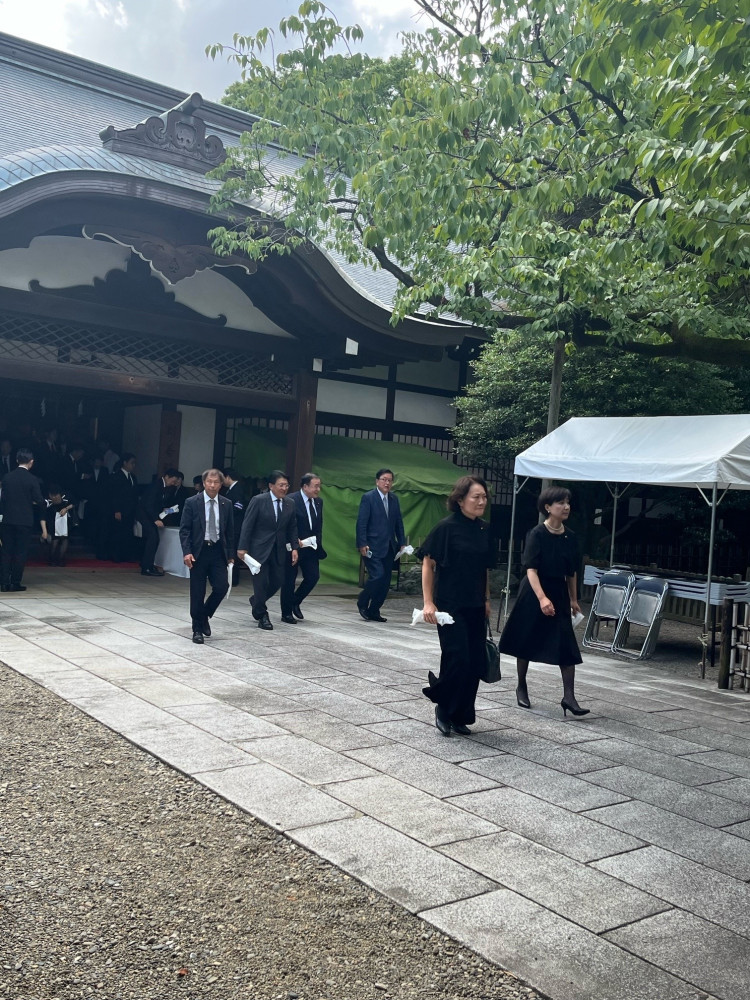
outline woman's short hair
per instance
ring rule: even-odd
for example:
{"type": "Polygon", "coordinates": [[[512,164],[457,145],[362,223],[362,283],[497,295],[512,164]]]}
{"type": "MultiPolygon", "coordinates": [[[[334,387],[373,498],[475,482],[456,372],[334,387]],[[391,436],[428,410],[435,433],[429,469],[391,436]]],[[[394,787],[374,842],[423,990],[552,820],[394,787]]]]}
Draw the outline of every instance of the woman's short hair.
{"type": "Polygon", "coordinates": [[[566,488],[558,486],[552,486],[542,491],[539,496],[537,502],[537,509],[542,514],[547,514],[546,505],[551,505],[556,502],[565,501],[570,501],[572,497],[571,491],[566,488]]]}
{"type": "Polygon", "coordinates": [[[450,511],[454,512],[460,509],[459,500],[463,500],[467,495],[473,485],[479,485],[488,495],[488,488],[485,480],[479,476],[473,475],[467,475],[459,478],[454,485],[447,500],[447,506],[450,511]]]}

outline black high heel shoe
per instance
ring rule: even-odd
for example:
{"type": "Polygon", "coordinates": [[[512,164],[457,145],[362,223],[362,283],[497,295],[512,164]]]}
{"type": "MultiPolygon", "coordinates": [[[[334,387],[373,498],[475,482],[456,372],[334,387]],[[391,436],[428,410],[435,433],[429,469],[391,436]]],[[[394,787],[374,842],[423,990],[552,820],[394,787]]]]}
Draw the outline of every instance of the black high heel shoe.
{"type": "Polygon", "coordinates": [[[564,716],[567,716],[568,709],[574,716],[583,716],[590,713],[590,709],[583,709],[579,707],[575,707],[569,703],[562,699],[561,706],[564,712],[564,716]]]}
{"type": "Polygon", "coordinates": [[[520,693],[520,689],[521,688],[517,687],[515,692],[518,706],[522,708],[529,709],[531,708],[529,697],[527,692],[523,694],[520,693]]]}

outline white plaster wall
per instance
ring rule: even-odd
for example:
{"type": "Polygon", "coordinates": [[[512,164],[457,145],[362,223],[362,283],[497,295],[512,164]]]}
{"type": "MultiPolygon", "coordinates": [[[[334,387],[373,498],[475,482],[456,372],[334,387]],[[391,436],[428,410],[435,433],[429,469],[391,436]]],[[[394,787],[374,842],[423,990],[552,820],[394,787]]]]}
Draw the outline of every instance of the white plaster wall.
{"type": "Polygon", "coordinates": [[[190,487],[193,477],[201,473],[213,464],[216,412],[210,408],[186,405],[178,405],[177,410],[182,414],[180,448],[178,466],[185,476],[185,483],[190,487]]]}
{"type": "Polygon", "coordinates": [[[35,237],[27,248],[10,249],[0,252],[0,286],[28,291],[30,281],[36,278],[45,288],[64,288],[77,285],[92,285],[95,277],[103,279],[110,270],[116,269],[125,270],[131,251],[127,248],[111,243],[59,236],[35,237]]]}
{"type": "Polygon", "coordinates": [[[126,407],[124,411],[123,444],[123,452],[133,452],[136,457],[136,478],[140,484],[149,484],[157,471],[162,408],[161,404],[146,404],[126,407]]]}
{"type": "Polygon", "coordinates": [[[387,392],[385,388],[320,379],[318,384],[317,405],[317,412],[327,412],[379,419],[384,419],[386,414],[387,392]]]}
{"type": "Polygon", "coordinates": [[[395,395],[394,412],[394,420],[398,421],[432,425],[442,428],[453,427],[456,421],[456,413],[449,398],[432,396],[425,394],[397,390],[395,395]]]}

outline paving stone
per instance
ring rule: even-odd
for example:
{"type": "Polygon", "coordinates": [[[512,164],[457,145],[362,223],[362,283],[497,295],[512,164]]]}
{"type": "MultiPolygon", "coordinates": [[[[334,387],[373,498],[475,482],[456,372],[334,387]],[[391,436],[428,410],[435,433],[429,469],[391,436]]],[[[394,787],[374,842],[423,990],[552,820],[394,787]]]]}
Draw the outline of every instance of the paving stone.
{"type": "Polygon", "coordinates": [[[698,748],[695,743],[690,741],[683,729],[676,734],[659,733],[617,720],[605,719],[592,719],[587,730],[593,735],[600,734],[605,737],[615,738],[625,742],[633,743],[663,753],[675,756],[685,755],[696,752],[698,748]]]}
{"type": "Polygon", "coordinates": [[[214,691],[214,696],[226,702],[253,714],[262,716],[286,713],[292,711],[299,710],[301,706],[297,700],[271,692],[253,685],[242,683],[227,693],[222,690],[214,691]]]}
{"type": "Polygon", "coordinates": [[[746,937],[750,937],[750,887],[745,882],[657,847],[649,846],[638,850],[594,862],[592,867],[610,874],[616,878],[652,893],[679,908],[696,914],[746,937]]]}
{"type": "Polygon", "coordinates": [[[501,784],[508,785],[575,812],[626,800],[623,795],[598,787],[588,781],[574,776],[562,774],[558,771],[512,755],[500,755],[486,760],[468,762],[463,766],[467,769],[492,778],[501,784]]]}
{"type": "Polygon", "coordinates": [[[459,899],[475,896],[495,887],[493,883],[427,847],[369,817],[359,817],[295,830],[292,837],[303,845],[413,912],[459,899]]]}
{"type": "Polygon", "coordinates": [[[746,1000],[750,992],[750,941],[693,915],[673,910],[667,913],[659,914],[618,930],[606,934],[607,939],[682,978],[700,989],[705,989],[723,1000],[746,1000]]]}
{"type": "Polygon", "coordinates": [[[750,738],[750,723],[737,721],[720,715],[711,715],[696,711],[688,711],[680,709],[668,712],[671,721],[681,722],[680,729],[707,729],[713,732],[726,732],[746,738],[750,738]]]}
{"type": "Polygon", "coordinates": [[[567,774],[580,774],[609,766],[608,761],[595,755],[593,742],[585,745],[592,747],[592,752],[582,752],[578,748],[560,745],[533,735],[510,729],[481,733],[474,737],[477,741],[493,747],[498,751],[513,754],[549,767],[567,774]]]}
{"type": "Polygon", "coordinates": [[[81,698],[76,703],[84,712],[115,731],[129,738],[131,733],[147,728],[160,728],[174,724],[174,717],[169,713],[119,688],[108,686],[109,689],[81,698]]]}
{"type": "Polygon", "coordinates": [[[750,818],[750,806],[710,793],[714,785],[688,786],[626,766],[619,766],[587,775],[587,781],[621,793],[625,796],[655,805],[681,816],[696,820],[713,827],[721,827],[750,818]]]}
{"type": "Polygon", "coordinates": [[[698,786],[727,777],[727,773],[704,764],[682,757],[676,757],[633,744],[613,739],[605,739],[591,744],[591,751],[600,757],[623,764],[688,785],[698,786]]]}
{"type": "Polygon", "coordinates": [[[576,719],[574,725],[572,720],[567,723],[562,720],[562,713],[557,713],[561,716],[560,720],[550,718],[534,710],[530,711],[515,707],[482,711],[483,717],[520,731],[532,734],[562,745],[572,744],[597,739],[596,734],[591,732],[584,719],[576,719]]]}
{"type": "Polygon", "coordinates": [[[746,735],[737,735],[736,733],[718,732],[712,729],[704,727],[683,730],[678,734],[682,739],[689,740],[704,747],[719,750],[723,750],[732,754],[745,757],[750,757],[750,727],[745,731],[746,735]]]}
{"type": "Polygon", "coordinates": [[[159,707],[167,708],[174,706],[207,703],[211,700],[209,695],[191,686],[166,677],[152,675],[150,678],[124,676],[118,681],[118,685],[145,700],[159,707]]]}
{"type": "Polygon", "coordinates": [[[631,802],[595,809],[585,815],[651,843],[740,879],[750,880],[750,842],[642,802],[631,802]]]}
{"type": "Polygon", "coordinates": [[[387,742],[384,738],[363,727],[353,726],[321,711],[311,709],[271,716],[276,726],[305,737],[309,741],[339,752],[383,745],[387,742]]]}
{"type": "Polygon", "coordinates": [[[341,674],[343,675],[327,678],[321,682],[325,688],[368,702],[375,705],[392,700],[396,692],[394,687],[375,682],[352,674],[341,674]]]}
{"type": "Polygon", "coordinates": [[[705,1000],[702,993],[605,940],[508,889],[499,889],[476,898],[461,901],[420,913],[423,919],[504,968],[555,1000],[705,1000]]]}
{"type": "Polygon", "coordinates": [[[428,724],[415,720],[401,718],[399,721],[371,725],[367,728],[384,738],[413,747],[440,759],[456,763],[496,755],[499,751],[480,742],[473,738],[454,735],[446,739],[437,729],[434,723],[428,724]]]}
{"type": "Polygon", "coordinates": [[[193,775],[197,772],[227,768],[249,763],[254,759],[238,748],[218,738],[191,725],[172,719],[170,725],[158,728],[152,726],[132,729],[128,734],[128,738],[145,750],[186,774],[193,775]]]}
{"type": "Polygon", "coordinates": [[[355,725],[367,725],[382,722],[399,720],[399,716],[379,706],[372,706],[365,702],[337,692],[328,692],[320,695],[305,695],[295,699],[297,703],[296,708],[311,708],[320,710],[355,725]]]}
{"type": "Polygon", "coordinates": [[[275,767],[266,763],[253,761],[251,765],[240,766],[206,773],[198,773],[194,776],[203,784],[269,825],[285,831],[300,827],[312,826],[354,816],[354,810],[340,801],[275,767]]]}
{"type": "Polygon", "coordinates": [[[253,755],[313,785],[370,776],[374,773],[370,768],[348,757],[298,736],[286,735],[240,744],[241,748],[253,755]]]}
{"type": "Polygon", "coordinates": [[[596,933],[605,931],[669,908],[667,903],[552,850],[511,832],[502,832],[451,844],[442,848],[443,853],[503,885],[596,933]]]}
{"type": "Polygon", "coordinates": [[[587,862],[644,845],[634,837],[620,833],[613,837],[611,828],[586,817],[551,804],[512,788],[503,787],[449,798],[451,803],[475,813],[503,828],[514,832],[577,860],[587,862]]]}
{"type": "Polygon", "coordinates": [[[170,707],[171,714],[225,741],[234,741],[264,738],[287,735],[285,728],[231,706],[214,700],[200,704],[170,707]]]}
{"type": "Polygon", "coordinates": [[[496,781],[462,769],[402,744],[392,745],[349,751],[346,755],[379,771],[440,798],[478,790],[496,787],[496,781]]]}
{"type": "Polygon", "coordinates": [[[682,759],[699,765],[708,767],[738,776],[746,776],[750,765],[746,757],[720,750],[708,750],[708,751],[686,756],[682,759]]]}
{"type": "Polygon", "coordinates": [[[586,707],[590,708],[593,715],[597,718],[607,718],[658,732],[666,732],[686,728],[684,714],[679,710],[672,710],[668,709],[657,712],[643,712],[610,702],[602,698],[587,700],[586,707]]]}
{"type": "Polygon", "coordinates": [[[750,804],[750,779],[736,777],[702,786],[709,792],[713,794],[732,799],[734,801],[746,804],[750,804]]]}
{"type": "Polygon", "coordinates": [[[326,791],[364,813],[428,846],[434,846],[473,837],[478,837],[498,831],[496,826],[474,815],[418,790],[411,786],[385,775],[371,777],[333,784],[326,787],[326,791]]]}

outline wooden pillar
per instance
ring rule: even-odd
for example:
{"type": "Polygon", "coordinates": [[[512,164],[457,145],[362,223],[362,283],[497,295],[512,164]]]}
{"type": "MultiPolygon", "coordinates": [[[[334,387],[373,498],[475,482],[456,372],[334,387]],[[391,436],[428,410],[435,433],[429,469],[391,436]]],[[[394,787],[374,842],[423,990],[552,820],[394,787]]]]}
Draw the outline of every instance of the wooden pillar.
{"type": "Polygon", "coordinates": [[[298,490],[301,476],[309,471],[313,471],[313,450],[316,415],[318,378],[315,374],[304,372],[297,375],[295,380],[297,407],[289,422],[286,462],[286,470],[290,480],[290,490],[298,490]]]}
{"type": "Polygon", "coordinates": [[[176,468],[178,464],[180,451],[182,414],[175,408],[163,408],[161,416],[157,475],[161,475],[168,467],[176,468]]]}

